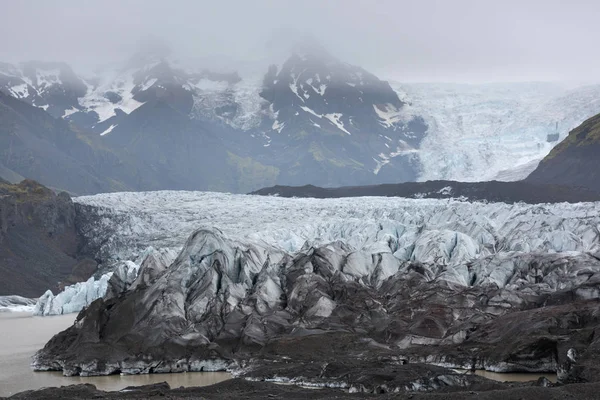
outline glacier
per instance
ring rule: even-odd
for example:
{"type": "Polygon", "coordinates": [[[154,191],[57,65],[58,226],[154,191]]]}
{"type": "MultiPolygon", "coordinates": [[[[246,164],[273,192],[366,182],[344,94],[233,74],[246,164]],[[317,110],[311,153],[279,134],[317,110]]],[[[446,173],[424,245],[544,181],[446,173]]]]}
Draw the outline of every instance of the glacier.
{"type": "Polygon", "coordinates": [[[392,87],[407,104],[402,114],[422,116],[429,128],[426,136],[418,150],[421,166],[420,181],[435,180],[484,181],[492,179],[510,181],[523,179],[536,168],[541,159],[573,129],[584,121],[600,112],[600,85],[586,85],[573,88],[559,83],[539,82],[472,84],[432,83],[405,83],[391,82],[392,87]]]}
{"type": "Polygon", "coordinates": [[[330,199],[264,197],[260,196],[188,191],[158,191],[113,193],[73,198],[76,204],[88,207],[86,212],[93,216],[84,230],[87,241],[96,246],[97,257],[103,260],[128,260],[139,256],[147,247],[181,249],[188,237],[197,229],[216,227],[229,236],[270,245],[291,253],[298,251],[304,246],[323,244],[341,240],[356,249],[388,248],[399,260],[426,262],[436,260],[450,264],[463,263],[471,259],[509,251],[534,252],[558,252],[565,251],[600,252],[598,227],[600,203],[514,204],[476,202],[471,203],[454,199],[445,200],[374,197],[330,199]]]}
{"type": "Polygon", "coordinates": [[[600,203],[512,204],[446,200],[369,197],[333,199],[287,198],[202,192],[164,191],[136,193],[114,193],[74,198],[87,223],[82,229],[103,264],[118,266],[106,281],[105,293],[90,304],[86,290],[77,295],[87,304],[72,327],[58,335],[35,356],[33,366],[37,370],[60,370],[66,375],[91,375],[178,372],[223,369],[251,372],[269,365],[305,365],[316,353],[326,363],[342,354],[350,360],[373,361],[392,358],[399,363],[424,363],[453,368],[527,372],[556,371],[560,380],[587,379],[593,373],[595,360],[589,338],[597,323],[597,306],[600,296],[600,203]],[[566,355],[581,350],[583,368],[575,368],[566,355]],[[169,252],[148,251],[149,246],[169,252]]]}
{"type": "Polygon", "coordinates": [[[37,299],[33,299],[15,295],[11,295],[9,296],[0,296],[0,312],[26,312],[28,313],[33,312],[37,299]]]}
{"type": "Polygon", "coordinates": [[[146,264],[150,263],[167,266],[175,259],[177,253],[171,249],[156,249],[148,247],[133,260],[117,261],[111,265],[103,268],[110,270],[98,276],[92,276],[86,281],[67,286],[55,296],[49,289],[29,307],[35,316],[45,316],[77,313],[97,299],[106,296],[115,296],[130,288],[139,276],[142,282],[146,277],[143,273],[139,274],[140,270],[144,270],[146,264]]]}
{"type": "Polygon", "coordinates": [[[108,281],[112,275],[112,272],[104,275],[97,280],[92,277],[85,282],[76,283],[67,287],[55,296],[50,290],[46,291],[37,301],[33,310],[33,314],[39,316],[59,315],[78,312],[93,301],[105,295],[107,289],[108,281]]]}
{"type": "MultiPolygon", "coordinates": [[[[519,254],[538,253],[600,253],[598,203],[536,205],[492,203],[470,203],[453,199],[449,200],[386,198],[320,199],[292,199],[202,192],[161,191],[134,193],[114,193],[74,198],[77,204],[84,206],[90,223],[81,230],[86,232],[88,242],[97,245],[96,257],[113,266],[106,274],[68,287],[56,296],[48,291],[37,301],[35,315],[52,315],[79,311],[107,293],[110,279],[122,281],[120,292],[130,286],[137,277],[137,271],[147,258],[157,258],[156,264],[170,266],[190,235],[198,229],[216,229],[233,238],[293,255],[307,248],[339,242],[357,251],[349,256],[345,272],[356,277],[366,276],[379,281],[395,274],[403,262],[416,262],[443,265],[445,270],[436,272],[438,278],[468,286],[472,276],[465,269],[465,264],[479,260],[487,260],[481,272],[475,272],[479,282],[499,282],[511,275],[519,254]],[[370,261],[374,254],[383,254],[383,263],[373,278],[377,264],[370,261]],[[499,261],[500,266],[497,270],[489,269],[499,261]]],[[[326,312],[327,304],[322,302],[314,312],[326,312]]]]}

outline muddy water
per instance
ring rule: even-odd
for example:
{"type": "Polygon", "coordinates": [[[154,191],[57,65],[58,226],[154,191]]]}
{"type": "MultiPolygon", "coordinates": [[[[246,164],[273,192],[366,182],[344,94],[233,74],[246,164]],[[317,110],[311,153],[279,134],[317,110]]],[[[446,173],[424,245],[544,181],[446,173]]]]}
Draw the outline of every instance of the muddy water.
{"type": "Polygon", "coordinates": [[[112,391],[122,389],[128,386],[142,385],[166,381],[172,387],[204,386],[220,382],[231,378],[231,374],[224,372],[216,372],[138,375],[128,376],[115,375],[100,377],[65,377],[59,372],[33,372],[30,367],[31,357],[38,349],[42,348],[53,335],[73,324],[76,314],[48,317],[32,317],[30,313],[23,313],[1,312],[0,317],[0,398],[22,391],[54,386],[60,386],[83,383],[91,383],[100,389],[112,391]]]}

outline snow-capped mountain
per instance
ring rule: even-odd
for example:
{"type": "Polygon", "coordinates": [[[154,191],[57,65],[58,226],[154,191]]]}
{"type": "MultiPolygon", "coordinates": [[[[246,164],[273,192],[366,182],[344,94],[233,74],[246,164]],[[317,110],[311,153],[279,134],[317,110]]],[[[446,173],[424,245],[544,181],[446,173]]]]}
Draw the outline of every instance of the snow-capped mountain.
{"type": "Polygon", "coordinates": [[[335,168],[341,164],[350,168],[356,174],[367,173],[372,181],[403,181],[416,179],[416,172],[413,155],[424,136],[426,127],[419,117],[405,118],[403,112],[404,104],[389,85],[364,69],[341,62],[320,48],[308,47],[296,52],[278,69],[272,66],[265,76],[260,96],[267,101],[264,108],[268,116],[261,127],[270,139],[268,145],[274,146],[279,153],[290,147],[290,143],[300,143],[312,154],[313,162],[321,163],[324,158],[328,169],[335,168]]]}
{"type": "Polygon", "coordinates": [[[149,102],[164,101],[186,116],[190,115],[196,99],[201,96],[205,87],[225,85],[239,81],[237,74],[213,73],[209,71],[189,72],[180,69],[163,59],[145,59],[145,63],[139,63],[130,62],[123,68],[103,74],[89,80],[88,89],[85,95],[79,99],[81,110],[70,114],[67,119],[83,125],[101,135],[105,135],[111,132],[130,114],[141,106],[149,102]]]}
{"type": "MultiPolygon", "coordinates": [[[[405,120],[402,115],[403,104],[388,84],[359,67],[351,66],[335,59],[319,48],[305,48],[291,56],[279,70],[271,68],[264,76],[242,80],[236,73],[224,73],[205,70],[194,71],[152,54],[134,57],[122,67],[91,78],[76,78],[80,90],[70,103],[60,107],[30,100],[31,105],[58,111],[53,116],[66,120],[79,135],[94,135],[96,148],[105,149],[118,157],[124,157],[131,167],[119,168],[109,185],[142,189],[176,188],[222,190],[244,192],[279,183],[292,184],[312,183],[331,186],[416,180],[418,170],[413,154],[423,137],[425,127],[419,117],[405,120]]],[[[11,77],[3,90],[13,96],[28,100],[17,88],[26,74],[16,67],[5,66],[5,77],[11,77]]],[[[64,86],[67,79],[52,79],[52,87],[70,93],[64,86]]],[[[45,88],[48,84],[42,82],[36,87],[45,88]]]]}
{"type": "Polygon", "coordinates": [[[66,117],[82,107],[80,101],[87,93],[87,85],[66,63],[44,62],[33,61],[22,63],[17,66],[0,62],[0,90],[29,104],[43,109],[56,118],[66,117]]]}
{"type": "MultiPolygon", "coordinates": [[[[241,77],[235,72],[221,72],[185,67],[159,54],[137,54],[121,67],[103,70],[92,77],[80,77],[65,64],[33,62],[16,65],[0,64],[0,88],[3,92],[68,122],[76,137],[103,154],[92,157],[93,165],[82,168],[87,172],[108,177],[107,181],[96,186],[117,190],[200,189],[246,192],[267,186],[312,184],[322,186],[364,185],[438,179],[468,181],[522,179],[534,169],[539,161],[579,123],[600,111],[600,85],[568,90],[558,84],[528,83],[478,85],[440,84],[390,84],[360,67],[339,61],[319,46],[312,44],[297,47],[288,59],[267,69],[263,75],[241,77]]],[[[29,176],[33,167],[14,164],[13,154],[1,164],[11,163],[10,174],[29,176]]],[[[52,186],[63,187],[38,175],[32,177],[52,186]]],[[[65,187],[77,193],[82,193],[80,187],[65,187]]]]}

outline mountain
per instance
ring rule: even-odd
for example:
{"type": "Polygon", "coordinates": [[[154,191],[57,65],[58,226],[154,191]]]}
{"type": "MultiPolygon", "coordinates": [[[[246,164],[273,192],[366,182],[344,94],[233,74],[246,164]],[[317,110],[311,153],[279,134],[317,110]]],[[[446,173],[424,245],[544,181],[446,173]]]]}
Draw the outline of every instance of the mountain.
{"type": "MultiPolygon", "coordinates": [[[[222,143],[226,138],[217,134],[225,132],[231,135],[231,129],[226,126],[218,131],[200,121],[189,118],[187,113],[180,110],[183,106],[159,94],[146,94],[144,106],[126,115],[115,135],[103,136],[93,133],[93,125],[87,128],[67,121],[71,115],[64,118],[54,118],[44,110],[0,91],[0,172],[0,176],[15,183],[26,177],[38,180],[49,186],[80,194],[116,191],[172,188],[183,189],[204,188],[214,190],[246,191],[274,183],[269,177],[269,169],[247,158],[236,155],[234,149],[242,147],[244,142],[229,139],[233,144],[226,148],[222,143]],[[258,176],[255,182],[250,179],[254,176],[258,176]]],[[[86,116],[97,115],[96,111],[90,111],[86,116]]],[[[73,114],[85,114],[81,111],[73,114]]]]}
{"type": "Polygon", "coordinates": [[[48,289],[59,290],[65,286],[88,278],[96,271],[96,261],[78,257],[78,250],[81,243],[81,238],[75,226],[75,207],[69,196],[64,192],[57,195],[49,189],[33,181],[25,180],[17,185],[0,182],[0,276],[0,295],[20,295],[30,297],[38,297],[48,289]]]}
{"type": "Polygon", "coordinates": [[[527,181],[541,183],[550,183],[586,187],[600,192],[600,114],[587,120],[569,133],[568,137],[554,148],[548,156],[544,158],[537,168],[527,177],[527,181]]]}
{"type": "MultiPolygon", "coordinates": [[[[190,72],[175,68],[163,58],[136,70],[126,70],[127,78],[119,78],[124,84],[118,98],[131,98],[128,104],[135,103],[135,109],[123,110],[118,108],[109,118],[105,113],[92,128],[116,146],[127,146],[129,136],[143,134],[147,139],[142,146],[155,146],[162,138],[166,141],[157,147],[162,151],[173,145],[202,151],[207,145],[186,134],[173,140],[165,132],[176,135],[186,132],[198,132],[197,137],[212,137],[210,152],[200,158],[211,159],[213,170],[219,159],[235,167],[237,176],[219,185],[206,181],[205,176],[196,177],[195,187],[237,191],[254,188],[261,182],[305,182],[307,177],[323,185],[377,181],[414,180],[416,173],[412,152],[417,147],[425,127],[418,118],[403,121],[400,114],[403,104],[389,85],[361,68],[345,64],[319,49],[309,48],[302,53],[296,52],[279,69],[273,65],[262,79],[262,83],[256,81],[244,82],[236,73],[190,72]],[[147,117],[164,118],[169,124],[147,122],[147,117]]],[[[180,160],[182,171],[200,169],[180,160]]],[[[156,153],[147,149],[142,151],[146,156],[156,153]]],[[[107,98],[105,91],[98,97],[107,98]]]]}
{"type": "Polygon", "coordinates": [[[0,62],[0,90],[33,106],[42,108],[55,118],[60,118],[67,115],[80,108],[79,99],[85,95],[87,91],[86,82],[76,75],[68,65],[64,63],[31,61],[15,66],[0,62]]]}
{"type": "Polygon", "coordinates": [[[312,182],[331,186],[337,183],[392,182],[413,180],[417,178],[417,165],[414,154],[424,136],[427,127],[419,117],[404,119],[402,112],[404,105],[390,85],[361,68],[341,62],[324,51],[310,49],[303,52],[297,52],[282,65],[281,69],[272,66],[264,79],[260,96],[267,101],[262,108],[270,118],[264,118],[261,127],[275,156],[285,167],[280,181],[299,183],[306,182],[306,176],[314,177],[312,182]]]}
{"type": "Polygon", "coordinates": [[[8,181],[18,181],[25,177],[35,179],[52,187],[65,189],[79,193],[124,190],[129,187],[118,181],[120,165],[124,163],[113,152],[102,147],[95,138],[72,128],[68,123],[60,119],[56,119],[43,110],[0,92],[0,174],[8,181]]]}
{"type": "MultiPolygon", "coordinates": [[[[310,182],[323,185],[355,184],[416,180],[418,168],[413,154],[422,139],[426,127],[419,118],[404,119],[402,115],[403,103],[389,85],[363,69],[339,61],[320,48],[312,47],[297,49],[281,68],[271,67],[261,80],[244,81],[235,73],[219,73],[203,70],[196,72],[177,67],[161,56],[150,54],[134,56],[125,66],[84,80],[62,64],[25,63],[14,67],[3,65],[4,92],[31,105],[43,108],[56,118],[70,123],[70,129],[93,138],[93,148],[106,150],[127,167],[97,165],[89,172],[106,176],[102,189],[73,187],[72,183],[60,186],[78,193],[94,193],[107,190],[108,182],[137,190],[174,189],[197,189],[245,192],[278,183],[296,184],[310,182]],[[50,96],[49,92],[62,93],[62,97],[50,96]]],[[[53,181],[33,176],[53,186],[53,181]]]]}
{"type": "MultiPolygon", "coordinates": [[[[0,91],[28,105],[40,109],[55,118],[47,123],[64,133],[44,135],[42,126],[34,126],[21,105],[22,118],[10,125],[34,133],[44,144],[24,141],[19,151],[37,160],[38,168],[14,164],[14,155],[0,162],[0,175],[15,183],[27,176],[78,194],[120,190],[184,189],[247,192],[274,185],[360,186],[426,180],[518,180],[526,177],[571,128],[600,111],[600,85],[569,89],[556,84],[535,83],[478,85],[388,83],[362,68],[339,60],[317,45],[305,43],[296,47],[286,60],[265,70],[261,75],[241,77],[238,73],[187,68],[167,57],[165,52],[146,51],[135,55],[123,65],[100,70],[93,76],[79,76],[66,64],[41,62],[0,65],[0,91]],[[52,158],[40,153],[39,148],[57,148],[52,158]]],[[[8,129],[2,127],[0,138],[11,137],[8,129]]]]}

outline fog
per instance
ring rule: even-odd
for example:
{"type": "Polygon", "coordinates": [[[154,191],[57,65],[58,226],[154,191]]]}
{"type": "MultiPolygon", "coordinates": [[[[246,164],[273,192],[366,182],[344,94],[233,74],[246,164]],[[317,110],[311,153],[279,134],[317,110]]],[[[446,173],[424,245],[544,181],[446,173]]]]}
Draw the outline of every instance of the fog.
{"type": "Polygon", "coordinates": [[[144,42],[166,43],[171,49],[173,57],[198,66],[217,68],[249,70],[258,65],[281,62],[293,41],[308,35],[316,39],[339,59],[361,66],[386,78],[401,81],[445,81],[464,82],[537,80],[596,81],[600,55],[596,50],[600,29],[600,2],[591,0],[506,0],[502,1],[480,0],[350,0],[306,1],[269,0],[235,1],[75,0],[45,1],[23,0],[2,3],[4,19],[0,25],[0,61],[15,62],[32,59],[68,62],[76,68],[86,69],[127,60],[144,42]]]}

